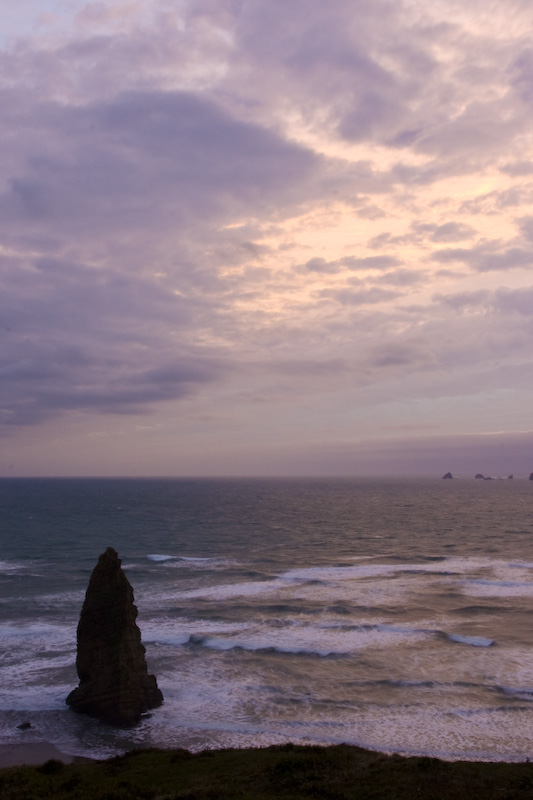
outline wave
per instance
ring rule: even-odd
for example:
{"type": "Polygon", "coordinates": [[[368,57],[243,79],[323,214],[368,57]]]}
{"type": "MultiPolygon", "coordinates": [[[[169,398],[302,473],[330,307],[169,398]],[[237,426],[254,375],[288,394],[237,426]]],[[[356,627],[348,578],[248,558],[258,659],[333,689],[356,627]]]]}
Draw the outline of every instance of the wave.
{"type": "Polygon", "coordinates": [[[192,634],[189,637],[188,644],[201,646],[220,651],[237,650],[242,650],[256,652],[275,652],[296,655],[308,655],[324,657],[333,656],[348,656],[352,653],[336,648],[325,648],[294,644],[294,645],[273,644],[269,642],[257,642],[253,643],[249,641],[202,636],[192,634]]]}
{"type": "Polygon", "coordinates": [[[221,561],[217,558],[199,557],[192,557],[178,556],[167,554],[147,554],[146,558],[153,561],[158,562],[162,562],[171,560],[175,560],[189,562],[200,562],[221,561]]]}
{"type": "Polygon", "coordinates": [[[522,701],[533,702],[533,687],[517,687],[503,686],[499,686],[494,688],[506,696],[522,701]]]}
{"type": "Polygon", "coordinates": [[[402,688],[432,688],[445,685],[434,680],[428,679],[422,680],[398,679],[394,679],[382,678],[384,679],[368,680],[361,680],[349,681],[345,684],[352,688],[352,687],[365,688],[375,686],[397,687],[402,688]]]}
{"type": "Polygon", "coordinates": [[[26,568],[29,564],[16,561],[0,561],[0,573],[7,574],[18,572],[26,568]]]}
{"type": "Polygon", "coordinates": [[[492,580],[483,578],[473,579],[463,580],[459,582],[463,591],[474,596],[503,597],[533,596],[533,581],[492,580]]]}
{"type": "Polygon", "coordinates": [[[254,652],[274,652],[297,655],[301,654],[325,657],[330,656],[347,656],[351,654],[341,649],[295,644],[273,644],[269,641],[263,640],[254,641],[241,638],[220,637],[195,633],[177,633],[173,635],[155,635],[143,636],[143,643],[152,643],[158,646],[189,646],[203,647],[214,650],[221,651],[240,650],[254,652]]]}
{"type": "Polygon", "coordinates": [[[475,579],[471,579],[466,583],[472,583],[483,586],[506,587],[533,587],[533,582],[501,580],[475,579]]]}
{"type": "Polygon", "coordinates": [[[263,620],[260,627],[257,620],[252,623],[215,623],[211,620],[203,620],[182,618],[178,621],[169,620],[167,625],[154,625],[143,633],[143,641],[171,647],[189,645],[201,646],[220,651],[239,650],[264,652],[269,651],[281,653],[352,657],[369,648],[383,648],[400,646],[405,640],[420,641],[440,633],[432,630],[380,623],[347,625],[331,624],[309,624],[296,618],[263,620]]]}
{"type": "Polygon", "coordinates": [[[443,634],[451,641],[457,643],[464,644],[476,647],[488,647],[494,645],[494,641],[495,640],[477,636],[468,636],[456,634],[443,634]]]}
{"type": "Polygon", "coordinates": [[[467,720],[474,717],[489,717],[490,721],[495,713],[506,713],[516,711],[530,711],[529,708],[504,705],[487,708],[455,708],[449,709],[447,713],[456,717],[467,720]]]}
{"type": "Polygon", "coordinates": [[[174,567],[203,569],[231,565],[237,563],[232,560],[220,557],[200,557],[182,556],[167,554],[155,554],[147,554],[146,558],[151,561],[156,563],[174,567]]]}
{"type": "MultiPolygon", "coordinates": [[[[533,594],[533,581],[510,580],[503,570],[509,571],[509,563],[488,558],[460,558],[428,556],[425,561],[396,563],[354,563],[347,565],[327,565],[295,568],[272,575],[241,573],[241,581],[234,583],[215,584],[182,592],[181,597],[220,600],[244,597],[300,591],[311,599],[311,592],[315,590],[322,604],[329,606],[332,601],[345,602],[349,599],[343,596],[347,590],[374,594],[368,601],[378,597],[391,604],[395,595],[404,588],[400,582],[396,588],[395,579],[407,579],[416,581],[417,577],[438,580],[454,591],[477,595],[493,594],[497,595],[533,594]],[[495,570],[495,576],[478,577],[471,574],[481,570],[495,570]],[[382,581],[381,586],[370,587],[370,580],[382,581]],[[334,589],[338,592],[337,597],[333,593],[334,589]],[[352,589],[351,583],[358,584],[352,589]]],[[[221,559],[193,558],[167,555],[151,554],[148,558],[173,565],[209,568],[236,563],[221,559]]],[[[366,605],[359,596],[359,605],[366,605]]],[[[375,606],[381,603],[371,602],[375,606]]]]}
{"type": "MultiPolygon", "coordinates": [[[[244,581],[234,584],[227,584],[215,585],[199,589],[195,589],[180,593],[179,597],[225,600],[235,597],[246,596],[254,596],[282,592],[292,588],[317,587],[327,587],[356,579],[388,577],[400,572],[398,566],[390,565],[357,565],[345,567],[319,567],[301,568],[281,573],[270,579],[259,581],[244,581]]],[[[430,569],[435,569],[433,564],[430,569]]]]}
{"type": "Polygon", "coordinates": [[[190,634],[177,634],[173,636],[169,635],[159,636],[148,635],[142,634],[142,640],[143,644],[153,644],[157,646],[169,645],[172,646],[181,646],[189,643],[191,636],[190,634]]]}
{"type": "Polygon", "coordinates": [[[344,566],[321,566],[293,569],[280,574],[279,577],[288,581],[303,581],[319,580],[329,582],[357,579],[386,577],[404,574],[419,574],[448,577],[458,576],[483,568],[498,566],[507,566],[505,562],[495,562],[485,558],[451,558],[446,556],[422,557],[418,562],[406,562],[391,558],[396,563],[362,564],[355,564],[344,566]]]}
{"type": "Polygon", "coordinates": [[[220,651],[240,650],[254,652],[274,652],[297,655],[301,654],[325,657],[330,656],[347,656],[352,654],[340,648],[293,644],[274,644],[269,641],[263,640],[255,641],[238,638],[217,637],[195,633],[182,633],[182,634],[158,636],[154,635],[148,637],[142,636],[145,644],[149,642],[159,646],[167,645],[174,646],[198,646],[220,651]]]}
{"type": "Polygon", "coordinates": [[[71,634],[73,629],[69,626],[54,625],[42,623],[20,623],[6,623],[0,625],[0,640],[12,638],[31,637],[35,636],[42,637],[49,637],[53,634],[71,634]]]}
{"type": "Polygon", "coordinates": [[[409,641],[436,639],[455,645],[483,648],[495,645],[494,639],[476,635],[450,632],[421,624],[413,625],[382,622],[345,622],[333,619],[311,621],[304,608],[283,605],[266,607],[275,617],[263,617],[255,612],[252,620],[230,621],[205,617],[189,616],[184,607],[181,618],[171,618],[153,623],[143,631],[143,641],[160,645],[179,646],[194,643],[221,650],[241,649],[246,650],[276,650],[289,653],[311,652],[321,655],[352,655],[369,648],[395,647],[409,641]]]}
{"type": "Polygon", "coordinates": [[[424,628],[415,628],[382,623],[374,624],[345,625],[333,623],[328,623],[320,626],[320,627],[345,631],[374,631],[407,635],[411,634],[418,635],[432,635],[441,637],[455,643],[465,644],[476,647],[488,647],[494,645],[494,640],[485,637],[456,634],[451,634],[443,631],[424,628]]]}
{"type": "Polygon", "coordinates": [[[504,606],[490,605],[470,605],[453,609],[451,613],[455,614],[468,616],[473,615],[501,614],[502,613],[509,612],[510,609],[504,606]]]}
{"type": "Polygon", "coordinates": [[[180,598],[197,598],[219,600],[226,600],[234,597],[249,596],[254,596],[271,593],[275,593],[286,586],[281,580],[275,579],[276,580],[256,581],[251,581],[232,584],[225,584],[189,590],[177,593],[176,596],[180,598]]]}
{"type": "Polygon", "coordinates": [[[438,562],[447,560],[447,556],[425,556],[420,558],[422,560],[430,562],[438,562]]]}
{"type": "Polygon", "coordinates": [[[492,689],[495,688],[487,684],[467,681],[445,681],[426,679],[384,679],[377,681],[367,681],[368,685],[374,684],[401,688],[426,689],[426,688],[435,689],[492,689]]]}
{"type": "Polygon", "coordinates": [[[352,624],[332,623],[323,623],[317,626],[320,629],[327,629],[343,631],[363,631],[361,632],[376,631],[403,634],[431,634],[437,632],[424,628],[415,628],[398,625],[393,625],[385,623],[356,623],[352,624]]]}

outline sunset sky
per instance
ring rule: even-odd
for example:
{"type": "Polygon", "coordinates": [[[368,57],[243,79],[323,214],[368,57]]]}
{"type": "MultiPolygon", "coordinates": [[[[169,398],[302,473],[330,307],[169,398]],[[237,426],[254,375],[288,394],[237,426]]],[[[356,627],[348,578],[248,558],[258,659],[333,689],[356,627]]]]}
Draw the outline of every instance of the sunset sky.
{"type": "Polygon", "coordinates": [[[155,0],[0,0],[0,287],[0,475],[250,475],[509,474],[522,477],[533,471],[533,7],[530,0],[155,0]]]}

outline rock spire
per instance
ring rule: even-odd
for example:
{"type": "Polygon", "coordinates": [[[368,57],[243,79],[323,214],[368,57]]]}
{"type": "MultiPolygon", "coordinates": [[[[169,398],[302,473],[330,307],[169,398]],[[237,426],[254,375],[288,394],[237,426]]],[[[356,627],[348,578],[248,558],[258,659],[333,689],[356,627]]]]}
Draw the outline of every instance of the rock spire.
{"type": "Polygon", "coordinates": [[[121,562],[116,551],[109,546],[100,557],[91,575],[77,630],[77,670],[80,681],[79,686],[69,694],[66,701],[74,710],[96,717],[109,724],[125,727],[137,724],[143,712],[161,705],[163,697],[157,686],[156,678],[148,673],[140,631],[136,623],[137,609],[134,603],[133,590],[121,567],[121,562]]]}

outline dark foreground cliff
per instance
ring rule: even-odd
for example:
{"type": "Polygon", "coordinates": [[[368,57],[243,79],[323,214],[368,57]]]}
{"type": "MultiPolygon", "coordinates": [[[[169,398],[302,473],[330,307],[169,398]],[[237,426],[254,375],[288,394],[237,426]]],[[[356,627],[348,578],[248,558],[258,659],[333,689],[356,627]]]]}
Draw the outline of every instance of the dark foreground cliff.
{"type": "Polygon", "coordinates": [[[121,562],[116,551],[109,547],[100,557],[91,575],[77,630],[77,670],[80,681],[79,686],[70,693],[66,701],[74,710],[96,717],[107,723],[118,726],[131,726],[139,721],[143,712],[162,704],[163,698],[153,675],[149,675],[145,658],[145,649],[141,642],[141,633],[136,623],[137,609],[134,603],[133,590],[121,567],[121,562]]]}
{"type": "Polygon", "coordinates": [[[533,797],[533,763],[514,764],[467,762],[445,762],[425,757],[388,756],[345,745],[328,747],[284,745],[259,749],[205,751],[194,755],[185,750],[163,751],[151,750],[134,752],[103,762],[67,765],[52,760],[39,767],[19,767],[0,771],[0,800],[44,800],[49,797],[66,800],[183,800],[296,800],[314,798],[325,800],[390,800],[394,798],[440,800],[522,800],[533,797]]]}

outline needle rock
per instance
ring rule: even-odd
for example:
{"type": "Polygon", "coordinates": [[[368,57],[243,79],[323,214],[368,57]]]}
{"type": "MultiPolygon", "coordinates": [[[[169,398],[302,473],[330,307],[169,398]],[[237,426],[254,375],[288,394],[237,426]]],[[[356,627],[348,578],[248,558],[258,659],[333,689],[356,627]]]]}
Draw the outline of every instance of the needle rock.
{"type": "Polygon", "coordinates": [[[110,547],[100,556],[90,579],[77,630],[77,658],[76,663],[80,684],[68,696],[66,702],[76,711],[96,717],[109,724],[124,727],[136,724],[143,713],[162,704],[163,696],[157,685],[155,676],[148,674],[144,647],[141,642],[141,634],[136,622],[137,612],[132,588],[121,567],[121,562],[116,551],[110,547]]]}

